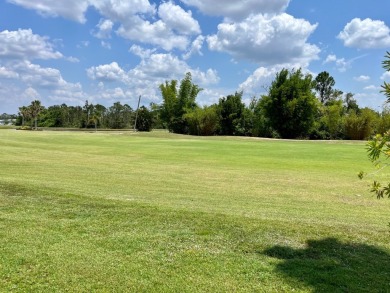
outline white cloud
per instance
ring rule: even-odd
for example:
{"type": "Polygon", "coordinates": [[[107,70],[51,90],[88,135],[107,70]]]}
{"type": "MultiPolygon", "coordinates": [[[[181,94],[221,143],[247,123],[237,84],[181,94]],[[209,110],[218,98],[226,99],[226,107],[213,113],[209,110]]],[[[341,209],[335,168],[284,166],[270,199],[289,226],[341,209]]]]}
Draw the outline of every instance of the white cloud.
{"type": "Polygon", "coordinates": [[[126,82],[127,77],[125,71],[121,68],[120,67],[117,62],[113,62],[110,64],[100,65],[96,67],[91,67],[87,69],[87,76],[92,79],[102,81],[111,82],[115,81],[126,82]]]}
{"type": "Polygon", "coordinates": [[[39,65],[30,63],[29,61],[25,61],[18,63],[14,66],[14,70],[18,72],[20,76],[20,80],[26,84],[31,87],[46,88],[54,88],[66,86],[67,82],[63,79],[59,70],[52,68],[44,68],[39,65]]]}
{"type": "Polygon", "coordinates": [[[209,69],[205,72],[198,70],[199,69],[193,70],[193,69],[188,71],[192,73],[194,83],[202,85],[206,85],[217,84],[220,80],[219,76],[217,71],[213,69],[209,69]]]}
{"type": "Polygon", "coordinates": [[[381,80],[390,80],[390,72],[388,71],[384,73],[383,73],[381,77],[381,80]]]}
{"type": "Polygon", "coordinates": [[[155,5],[146,0],[69,0],[65,6],[63,1],[49,0],[37,0],[33,1],[25,0],[10,0],[15,4],[31,9],[35,10],[42,14],[53,16],[60,16],[80,22],[85,22],[85,13],[90,6],[95,8],[104,18],[97,26],[98,31],[93,34],[99,38],[108,38],[113,28],[114,23],[119,23],[119,27],[116,33],[123,38],[160,46],[165,50],[169,51],[175,48],[185,50],[189,43],[189,35],[200,33],[200,28],[198,22],[192,18],[191,12],[184,11],[181,7],[169,2],[163,2],[158,11],[155,5]]]}
{"type": "Polygon", "coordinates": [[[128,39],[160,46],[162,48],[167,51],[169,51],[175,48],[182,50],[185,50],[189,43],[189,39],[187,36],[175,34],[163,21],[159,20],[153,23],[136,16],[126,23],[121,25],[117,31],[118,34],[122,37],[128,39]]]}
{"type": "Polygon", "coordinates": [[[388,26],[382,21],[377,20],[373,20],[369,18],[362,20],[359,18],[355,18],[345,26],[343,30],[337,37],[343,41],[345,46],[349,47],[353,47],[366,49],[373,48],[384,48],[390,46],[390,30],[388,26]]]}
{"type": "Polygon", "coordinates": [[[14,79],[19,78],[19,74],[11,69],[9,69],[3,66],[1,66],[0,69],[0,78],[14,79]]]}
{"type": "Polygon", "coordinates": [[[219,77],[217,71],[213,69],[207,69],[205,72],[197,68],[192,68],[184,61],[175,56],[170,53],[156,53],[152,50],[147,50],[135,45],[130,48],[131,52],[141,57],[141,61],[138,65],[126,72],[115,62],[110,63],[112,64],[101,65],[87,69],[87,74],[91,79],[99,81],[99,92],[95,94],[95,99],[111,100],[115,97],[126,99],[133,99],[141,95],[149,101],[157,102],[161,100],[159,89],[159,85],[167,80],[173,80],[171,79],[181,80],[184,76],[186,72],[191,72],[193,78],[193,82],[202,87],[219,83],[219,77]],[[108,84],[101,83],[110,81],[122,83],[126,91],[115,83],[115,88],[110,88],[108,84]],[[118,89],[122,89],[124,94],[123,96],[118,89]]]}
{"type": "Polygon", "coordinates": [[[65,18],[84,23],[86,20],[84,15],[89,5],[90,1],[86,0],[67,0],[65,4],[63,1],[49,0],[33,0],[35,1],[27,0],[8,0],[8,2],[22,6],[26,8],[38,11],[41,14],[45,16],[50,16],[54,17],[61,16],[65,18]]]}
{"type": "Polygon", "coordinates": [[[89,46],[90,42],[88,41],[81,41],[77,46],[78,48],[87,47],[89,46]]]}
{"type": "Polygon", "coordinates": [[[22,93],[22,97],[23,99],[32,100],[39,100],[41,98],[39,94],[34,88],[30,87],[29,87],[22,93]]]}
{"type": "Polygon", "coordinates": [[[60,52],[54,50],[54,46],[49,42],[47,37],[43,37],[32,33],[31,29],[24,30],[20,29],[16,31],[11,31],[5,30],[0,33],[0,57],[8,59],[23,59],[27,60],[40,59],[58,59],[64,57],[60,52]]]}
{"type": "Polygon", "coordinates": [[[377,106],[380,105],[384,106],[386,101],[386,97],[382,94],[378,92],[379,93],[375,93],[371,92],[369,93],[358,93],[354,95],[354,97],[357,101],[358,105],[362,108],[365,107],[369,107],[372,109],[381,111],[381,106],[377,106]]]}
{"type": "Polygon", "coordinates": [[[328,55],[326,59],[323,63],[324,64],[334,62],[338,61],[337,60],[337,56],[332,54],[330,55],[328,55]]]}
{"type": "MultiPolygon", "coordinates": [[[[276,74],[283,69],[296,70],[300,68],[300,64],[278,64],[278,65],[267,67],[260,67],[253,72],[244,82],[239,85],[239,90],[244,92],[245,94],[252,95],[256,95],[267,92],[270,85],[275,78],[276,74]]],[[[310,73],[306,68],[302,68],[303,74],[310,73]]]]}
{"type": "Polygon", "coordinates": [[[380,91],[381,89],[382,88],[374,85],[370,85],[365,87],[364,86],[364,90],[367,90],[372,91],[370,90],[380,91]]]}
{"type": "Polygon", "coordinates": [[[128,51],[138,56],[142,59],[144,59],[149,57],[157,50],[155,49],[145,49],[140,46],[136,45],[132,45],[128,51]]]}
{"type": "Polygon", "coordinates": [[[354,77],[355,80],[361,82],[366,82],[370,80],[370,77],[365,75],[361,75],[357,77],[354,77]]]}
{"type": "Polygon", "coordinates": [[[205,38],[204,36],[200,35],[192,42],[192,44],[189,50],[184,54],[183,55],[183,59],[187,60],[188,59],[192,56],[197,54],[198,55],[203,56],[203,54],[201,50],[202,49],[205,38]]]}
{"type": "Polygon", "coordinates": [[[201,32],[199,24],[192,16],[191,11],[184,11],[180,6],[176,5],[171,2],[163,2],[158,9],[158,14],[163,22],[171,29],[177,31],[178,33],[187,35],[198,34],[201,32]]]}
{"type": "Polygon", "coordinates": [[[106,49],[110,50],[111,48],[111,44],[108,42],[102,40],[101,42],[101,46],[106,49]]]}
{"type": "Polygon", "coordinates": [[[185,4],[196,7],[201,11],[206,14],[226,17],[237,20],[241,20],[247,17],[252,14],[268,14],[279,13],[285,10],[289,4],[290,0],[275,0],[271,1],[267,0],[253,0],[241,1],[233,0],[217,1],[213,1],[212,3],[208,0],[180,0],[185,4]]]}
{"type": "Polygon", "coordinates": [[[345,58],[337,58],[337,56],[332,54],[333,55],[328,55],[326,59],[323,63],[324,64],[330,63],[334,63],[335,64],[337,69],[341,72],[345,72],[349,67],[350,66],[350,62],[346,61],[345,58]]]}
{"type": "Polygon", "coordinates": [[[78,58],[70,56],[70,57],[65,58],[70,62],[73,63],[79,63],[80,61],[78,58]]]}
{"type": "Polygon", "coordinates": [[[290,15],[284,13],[279,15],[260,15],[250,16],[242,22],[236,23],[223,23],[218,26],[218,33],[207,38],[210,50],[230,53],[234,58],[252,60],[262,65],[268,65],[288,63],[301,63],[303,68],[312,60],[318,59],[318,54],[320,50],[317,46],[307,43],[307,38],[312,34],[318,25],[312,25],[308,22],[302,19],[296,19],[290,15]]]}
{"type": "Polygon", "coordinates": [[[100,19],[99,23],[96,25],[97,29],[97,32],[93,33],[94,36],[100,39],[103,39],[110,38],[114,23],[111,20],[107,19],[100,19]]]}
{"type": "Polygon", "coordinates": [[[116,33],[123,38],[140,42],[159,46],[165,50],[169,51],[175,48],[185,50],[189,43],[189,39],[188,34],[192,34],[200,30],[197,21],[192,18],[190,13],[185,11],[178,6],[165,2],[160,5],[159,15],[157,15],[157,10],[155,5],[150,4],[148,0],[130,0],[126,1],[120,0],[91,0],[92,5],[96,7],[103,16],[109,19],[113,22],[118,22],[120,25],[116,33]],[[172,7],[172,15],[168,16],[166,9],[172,7]],[[163,19],[157,19],[158,16],[163,19]],[[176,15],[176,19],[172,18],[176,15]],[[181,34],[185,32],[185,35],[181,34]]]}

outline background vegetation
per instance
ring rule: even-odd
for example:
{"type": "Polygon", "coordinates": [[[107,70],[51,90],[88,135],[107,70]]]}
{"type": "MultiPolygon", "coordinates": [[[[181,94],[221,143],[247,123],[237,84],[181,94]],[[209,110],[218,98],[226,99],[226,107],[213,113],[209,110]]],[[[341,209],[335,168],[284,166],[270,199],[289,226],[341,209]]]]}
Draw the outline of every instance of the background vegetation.
{"type": "MultiPolygon", "coordinates": [[[[191,74],[187,73],[180,83],[176,80],[167,81],[159,86],[163,100],[161,104],[152,104],[148,107],[143,106],[138,113],[140,118],[137,127],[141,131],[149,131],[154,128],[163,128],[175,133],[207,136],[214,135],[225,135],[283,138],[324,139],[341,139],[362,140],[370,138],[373,134],[384,134],[390,127],[390,109],[384,108],[381,113],[368,108],[360,108],[352,93],[344,93],[334,87],[336,83],[332,76],[327,72],[321,72],[315,78],[308,74],[304,75],[300,70],[291,70],[283,69],[277,75],[268,90],[268,94],[260,97],[253,97],[247,106],[242,99],[243,92],[238,92],[221,98],[216,104],[200,107],[196,102],[196,97],[203,89],[193,83],[191,74]]],[[[136,113],[129,105],[118,102],[107,108],[99,104],[94,105],[86,101],[84,107],[77,106],[57,105],[46,108],[41,106],[39,101],[33,101],[30,106],[21,106],[16,124],[33,128],[42,127],[49,127],[117,129],[133,128],[136,113]]],[[[383,86],[385,94],[389,84],[385,82],[383,86]]]]}

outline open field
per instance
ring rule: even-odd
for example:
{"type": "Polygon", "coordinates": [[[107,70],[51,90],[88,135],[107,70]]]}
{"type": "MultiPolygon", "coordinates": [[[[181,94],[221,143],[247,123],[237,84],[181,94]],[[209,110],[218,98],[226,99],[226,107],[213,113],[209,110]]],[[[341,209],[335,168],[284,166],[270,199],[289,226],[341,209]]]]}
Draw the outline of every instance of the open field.
{"type": "MultiPolygon", "coordinates": [[[[374,170],[366,157],[364,142],[345,142],[285,141],[244,138],[179,136],[162,132],[146,133],[113,132],[109,133],[50,132],[44,131],[33,132],[2,129],[0,136],[0,292],[47,292],[60,291],[83,292],[97,291],[102,292],[286,292],[295,291],[320,292],[390,292],[390,200],[376,200],[367,190],[372,177],[361,181],[356,177],[359,170],[374,170]]],[[[385,170],[374,178],[387,182],[390,170],[385,170]]]]}

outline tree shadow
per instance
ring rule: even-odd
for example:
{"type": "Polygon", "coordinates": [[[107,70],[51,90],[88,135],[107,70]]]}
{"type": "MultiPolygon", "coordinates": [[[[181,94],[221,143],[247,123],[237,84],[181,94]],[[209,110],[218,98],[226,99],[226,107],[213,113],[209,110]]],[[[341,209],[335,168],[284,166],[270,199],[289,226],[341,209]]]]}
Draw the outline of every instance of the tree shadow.
{"type": "Polygon", "coordinates": [[[385,251],[370,245],[349,243],[343,243],[334,238],[327,238],[320,240],[307,240],[307,247],[300,249],[294,249],[289,247],[275,246],[264,251],[266,255],[285,260],[276,266],[276,270],[292,283],[291,285],[298,288],[305,284],[313,288],[313,292],[390,292],[390,255],[385,251]]]}

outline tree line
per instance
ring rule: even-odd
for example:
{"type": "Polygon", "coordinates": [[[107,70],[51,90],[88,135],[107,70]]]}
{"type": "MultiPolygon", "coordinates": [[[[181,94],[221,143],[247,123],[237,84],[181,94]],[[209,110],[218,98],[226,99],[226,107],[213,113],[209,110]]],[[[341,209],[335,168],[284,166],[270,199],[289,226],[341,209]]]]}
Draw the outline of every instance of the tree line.
{"type": "Polygon", "coordinates": [[[334,88],[335,82],[334,78],[326,71],[320,73],[314,78],[309,74],[303,74],[301,70],[292,70],[284,69],[277,73],[276,77],[269,87],[267,95],[252,98],[248,106],[242,100],[243,93],[239,92],[220,98],[218,103],[201,107],[196,103],[196,97],[202,89],[192,82],[191,76],[188,72],[178,87],[175,79],[160,85],[160,89],[164,102],[159,106],[160,120],[164,127],[175,133],[198,135],[229,135],[280,138],[327,139],[349,139],[360,140],[369,138],[373,133],[383,133],[390,128],[390,111],[386,109],[379,113],[369,108],[360,108],[354,98],[352,93],[346,93],[334,88]]]}
{"type": "MultiPolygon", "coordinates": [[[[193,83],[191,73],[187,73],[180,82],[176,80],[167,81],[159,86],[162,98],[162,104],[151,103],[148,107],[142,106],[138,111],[136,128],[141,131],[149,131],[154,128],[163,128],[175,133],[195,135],[223,135],[280,138],[324,139],[345,139],[364,140],[377,133],[385,133],[390,127],[390,110],[385,109],[380,113],[369,108],[360,108],[352,93],[345,93],[335,88],[335,80],[328,72],[324,71],[318,74],[315,78],[309,74],[304,74],[300,69],[296,70],[282,69],[275,77],[268,89],[268,93],[259,97],[252,97],[248,105],[243,102],[243,92],[236,92],[221,98],[217,103],[201,107],[196,100],[197,96],[204,89],[193,83]]],[[[45,109],[37,99],[28,106],[20,107],[17,119],[17,125],[34,127],[99,128],[121,129],[134,127],[135,112],[129,105],[118,102],[107,108],[103,105],[90,103],[86,101],[84,106],[53,105],[45,109]]]]}
{"type": "MultiPolygon", "coordinates": [[[[86,101],[83,107],[79,106],[69,106],[65,104],[50,106],[46,109],[39,100],[34,100],[30,105],[19,108],[19,114],[16,121],[16,125],[28,128],[47,127],[70,128],[93,128],[118,129],[133,128],[135,121],[135,111],[127,104],[123,104],[116,102],[111,106],[107,108],[100,104],[93,104],[86,101]]],[[[137,122],[136,127],[141,131],[150,131],[152,128],[152,114],[150,110],[143,105],[138,109],[137,122]]]]}

